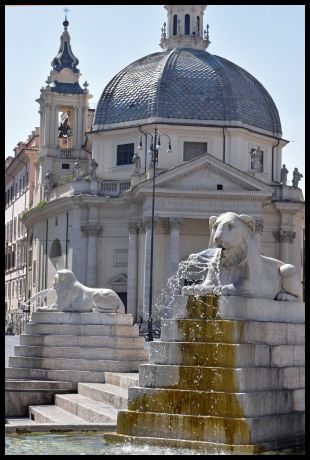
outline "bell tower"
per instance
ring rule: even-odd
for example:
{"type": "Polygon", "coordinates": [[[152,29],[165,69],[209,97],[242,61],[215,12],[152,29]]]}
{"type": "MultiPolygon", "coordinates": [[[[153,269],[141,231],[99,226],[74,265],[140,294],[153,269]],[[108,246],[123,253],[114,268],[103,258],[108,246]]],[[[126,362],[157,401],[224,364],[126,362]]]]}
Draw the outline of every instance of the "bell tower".
{"type": "Polygon", "coordinates": [[[84,150],[88,120],[89,99],[92,97],[87,89],[88,83],[84,82],[83,89],[80,85],[79,80],[81,75],[77,66],[79,61],[72,52],[68,29],[69,23],[66,15],[63,24],[64,30],[60,38],[60,45],[58,53],[51,63],[52,69],[46,81],[47,86],[41,88],[40,97],[36,100],[39,104],[40,122],[40,142],[39,157],[37,165],[36,196],[37,200],[45,199],[44,182],[48,173],[49,177],[49,189],[53,188],[58,182],[61,177],[73,174],[73,165],[78,159],[82,169],[87,167],[89,159],[89,153],[84,150]]]}
{"type": "Polygon", "coordinates": [[[189,48],[201,50],[205,50],[210,45],[209,36],[209,28],[208,24],[205,30],[203,28],[203,15],[207,5],[165,5],[165,9],[167,10],[167,23],[163,25],[160,45],[164,51],[176,48],[189,48]]]}

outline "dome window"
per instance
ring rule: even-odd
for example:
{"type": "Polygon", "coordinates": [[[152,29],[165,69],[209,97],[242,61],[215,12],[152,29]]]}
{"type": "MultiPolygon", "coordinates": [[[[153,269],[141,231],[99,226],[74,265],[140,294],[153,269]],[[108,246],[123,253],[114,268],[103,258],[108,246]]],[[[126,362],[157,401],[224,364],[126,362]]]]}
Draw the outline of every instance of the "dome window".
{"type": "Polygon", "coordinates": [[[188,14],[186,14],[185,17],[184,27],[185,35],[189,35],[190,33],[190,15],[188,14]]]}
{"type": "Polygon", "coordinates": [[[183,161],[189,161],[202,155],[206,153],[207,153],[207,143],[203,142],[184,142],[183,161]]]}

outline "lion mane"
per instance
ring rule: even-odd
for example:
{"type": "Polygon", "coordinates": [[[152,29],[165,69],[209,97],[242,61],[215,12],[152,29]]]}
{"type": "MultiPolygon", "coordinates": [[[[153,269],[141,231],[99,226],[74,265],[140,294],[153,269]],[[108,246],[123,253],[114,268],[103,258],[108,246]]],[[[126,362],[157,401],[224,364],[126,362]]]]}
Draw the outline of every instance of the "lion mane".
{"type": "Polygon", "coordinates": [[[209,266],[207,275],[202,284],[187,286],[182,289],[182,294],[212,294],[242,296],[294,301],[298,300],[300,296],[300,284],[296,275],[297,271],[294,266],[273,258],[262,256],[255,232],[255,220],[250,216],[231,212],[221,213],[218,217],[214,216],[209,218],[210,233],[209,248],[217,248],[221,250],[215,254],[209,266]]]}

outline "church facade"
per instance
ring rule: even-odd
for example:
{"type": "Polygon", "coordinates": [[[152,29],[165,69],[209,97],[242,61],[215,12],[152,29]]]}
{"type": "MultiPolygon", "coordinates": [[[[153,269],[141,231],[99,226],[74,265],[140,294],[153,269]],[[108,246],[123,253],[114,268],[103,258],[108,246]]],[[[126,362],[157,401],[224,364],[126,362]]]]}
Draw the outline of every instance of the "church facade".
{"type": "MultiPolygon", "coordinates": [[[[87,81],[82,90],[79,81],[78,61],[72,51],[68,29],[69,23],[65,19],[59,52],[53,61],[50,76],[37,101],[40,106],[40,144],[36,169],[34,204],[24,217],[32,259],[36,271],[35,284],[29,281],[30,295],[52,286],[56,269],[67,268],[72,270],[80,282],[88,286],[111,288],[119,294],[135,321],[147,322],[150,299],[150,270],[153,270],[153,303],[158,298],[169,277],[175,272],[180,261],[208,246],[210,217],[228,211],[255,217],[257,238],[261,243],[261,254],[295,264],[303,281],[304,223],[304,199],[298,185],[300,177],[295,174],[292,186],[288,184],[287,171],[282,162],[282,150],[288,142],[283,138],[279,114],[271,97],[260,82],[243,69],[229,61],[206,51],[210,43],[208,30],[203,24],[205,5],[167,5],[167,23],[162,27],[161,51],[148,55],[129,65],[117,74],[104,89],[95,112],[89,110],[89,94],[87,81]]],[[[160,311],[154,311],[155,319],[160,316],[160,311]]]]}

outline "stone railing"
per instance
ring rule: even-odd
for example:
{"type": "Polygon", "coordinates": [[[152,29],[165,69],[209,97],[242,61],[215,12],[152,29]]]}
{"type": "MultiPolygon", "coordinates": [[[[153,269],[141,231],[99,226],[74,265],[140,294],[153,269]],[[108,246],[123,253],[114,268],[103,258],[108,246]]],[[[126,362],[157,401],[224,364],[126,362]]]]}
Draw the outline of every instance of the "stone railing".
{"type": "Polygon", "coordinates": [[[98,180],[99,189],[99,193],[102,194],[110,196],[118,196],[122,191],[129,190],[130,188],[131,183],[132,182],[123,180],[124,181],[110,180],[100,180],[99,182],[98,180]]]}
{"type": "Polygon", "coordinates": [[[58,149],[57,152],[57,157],[60,158],[64,159],[68,159],[72,158],[72,152],[73,152],[71,148],[66,148],[68,149],[58,149]]]}

